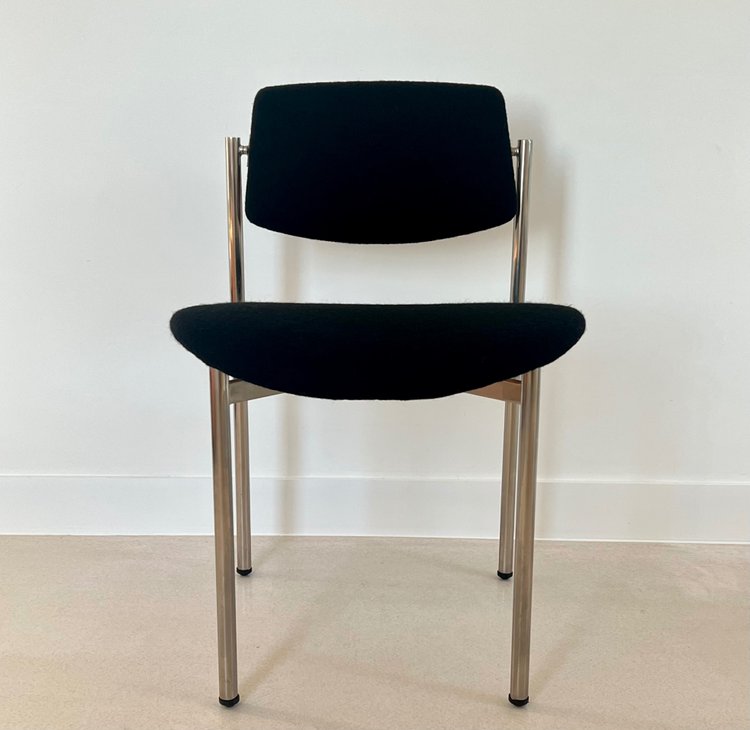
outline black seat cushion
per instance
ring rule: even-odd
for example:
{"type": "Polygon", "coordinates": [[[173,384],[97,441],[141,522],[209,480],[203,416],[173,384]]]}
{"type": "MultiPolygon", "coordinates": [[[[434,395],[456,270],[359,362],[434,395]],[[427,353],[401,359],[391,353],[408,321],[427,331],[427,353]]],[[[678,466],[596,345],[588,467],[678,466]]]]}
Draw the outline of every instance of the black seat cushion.
{"type": "Polygon", "coordinates": [[[250,302],[192,306],[175,313],[170,322],[172,333],[181,344],[208,365],[236,378],[268,388],[292,394],[331,399],[372,399],[405,400],[435,398],[471,390],[524,373],[554,361],[572,347],[584,333],[585,317],[575,308],[549,304],[473,303],[445,304],[325,304],[250,302]]]}

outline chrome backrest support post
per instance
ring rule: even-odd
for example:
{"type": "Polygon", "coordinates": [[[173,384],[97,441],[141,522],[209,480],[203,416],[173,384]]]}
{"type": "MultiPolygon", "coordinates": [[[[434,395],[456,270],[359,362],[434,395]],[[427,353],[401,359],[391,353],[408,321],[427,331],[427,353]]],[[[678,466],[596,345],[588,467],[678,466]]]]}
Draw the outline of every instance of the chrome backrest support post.
{"type": "MultiPolygon", "coordinates": [[[[503,579],[509,579],[514,573],[514,546],[516,498],[518,471],[518,448],[519,440],[518,409],[517,404],[523,397],[522,392],[517,400],[506,402],[504,412],[503,462],[501,496],[501,508],[499,542],[498,576],[503,579]]],[[[529,181],[532,144],[531,140],[523,139],[511,148],[511,155],[516,161],[517,212],[513,224],[513,237],[510,296],[511,303],[524,302],[525,295],[528,223],[529,181]]]]}
{"type": "Polygon", "coordinates": [[[532,140],[522,138],[512,150],[516,159],[516,180],[518,209],[514,220],[510,301],[514,303],[522,303],[525,299],[528,223],[530,170],[532,153],[532,140]]]}
{"type": "Polygon", "coordinates": [[[225,142],[228,246],[230,275],[230,293],[232,302],[244,302],[244,264],[243,241],[242,193],[242,181],[240,161],[242,155],[248,150],[240,144],[240,139],[236,137],[226,137],[225,142]]]}
{"type": "MultiPolygon", "coordinates": [[[[236,137],[225,138],[228,248],[230,275],[230,295],[232,303],[245,301],[244,272],[243,220],[241,158],[248,153],[248,147],[240,144],[240,139],[236,137]]],[[[250,486],[248,404],[243,400],[234,401],[234,445],[235,467],[234,471],[237,519],[237,571],[242,575],[248,575],[252,569],[250,509],[250,486]]],[[[249,399],[274,393],[261,388],[256,393],[250,385],[249,399]]]]}

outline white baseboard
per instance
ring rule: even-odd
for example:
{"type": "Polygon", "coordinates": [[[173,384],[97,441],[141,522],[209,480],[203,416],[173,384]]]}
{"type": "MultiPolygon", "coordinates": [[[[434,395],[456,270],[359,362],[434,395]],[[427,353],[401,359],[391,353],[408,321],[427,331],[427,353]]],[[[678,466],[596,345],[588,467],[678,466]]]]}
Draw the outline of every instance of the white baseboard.
{"type": "MultiPolygon", "coordinates": [[[[253,528],[256,534],[419,536],[495,538],[498,527],[499,484],[495,479],[430,479],[321,476],[292,478],[254,477],[252,485],[253,528]]],[[[750,483],[644,483],[564,480],[539,482],[536,535],[540,538],[567,539],[734,542],[750,542],[750,483]]],[[[0,476],[0,534],[209,534],[212,530],[211,481],[206,477],[69,476],[0,476]]]]}

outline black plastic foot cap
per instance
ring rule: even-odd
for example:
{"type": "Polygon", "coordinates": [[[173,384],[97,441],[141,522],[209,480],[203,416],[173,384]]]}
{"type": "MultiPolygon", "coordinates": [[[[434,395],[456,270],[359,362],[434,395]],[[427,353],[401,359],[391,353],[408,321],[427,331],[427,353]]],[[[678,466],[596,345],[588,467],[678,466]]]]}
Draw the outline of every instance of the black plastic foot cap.
{"type": "Polygon", "coordinates": [[[500,571],[497,571],[497,576],[503,580],[507,580],[511,578],[513,574],[512,572],[508,573],[504,573],[500,571]]]}
{"type": "Polygon", "coordinates": [[[525,699],[516,699],[512,698],[510,694],[508,696],[509,702],[515,706],[520,707],[524,706],[529,703],[529,699],[528,695],[525,699]]]}
{"type": "Polygon", "coordinates": [[[236,572],[240,575],[244,576],[248,575],[252,572],[252,568],[246,569],[244,569],[236,568],[236,572]]]}
{"type": "Polygon", "coordinates": [[[219,703],[226,707],[231,707],[235,705],[239,702],[240,698],[239,693],[237,696],[231,699],[225,699],[219,698],[219,703]]]}

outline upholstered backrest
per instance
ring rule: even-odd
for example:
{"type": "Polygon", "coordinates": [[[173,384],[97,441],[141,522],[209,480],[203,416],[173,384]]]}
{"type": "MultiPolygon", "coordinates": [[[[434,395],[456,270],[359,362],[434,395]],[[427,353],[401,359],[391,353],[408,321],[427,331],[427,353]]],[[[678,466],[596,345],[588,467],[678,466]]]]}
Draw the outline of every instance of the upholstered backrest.
{"type": "Polygon", "coordinates": [[[505,104],[501,93],[494,87],[451,83],[381,81],[299,84],[264,88],[255,96],[248,162],[246,209],[248,219],[261,227],[300,237],[354,243],[404,243],[447,238],[496,227],[514,217],[517,204],[505,104]]]}

